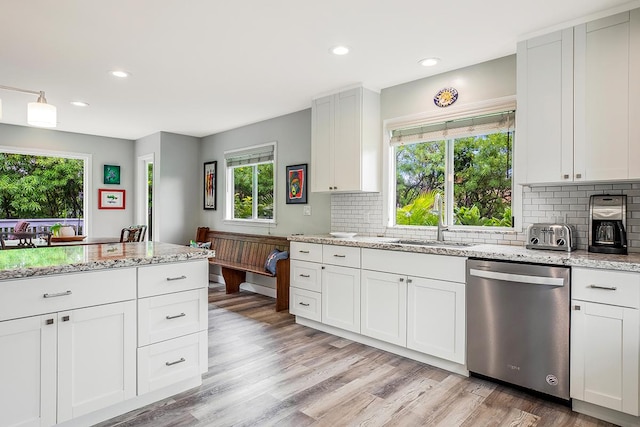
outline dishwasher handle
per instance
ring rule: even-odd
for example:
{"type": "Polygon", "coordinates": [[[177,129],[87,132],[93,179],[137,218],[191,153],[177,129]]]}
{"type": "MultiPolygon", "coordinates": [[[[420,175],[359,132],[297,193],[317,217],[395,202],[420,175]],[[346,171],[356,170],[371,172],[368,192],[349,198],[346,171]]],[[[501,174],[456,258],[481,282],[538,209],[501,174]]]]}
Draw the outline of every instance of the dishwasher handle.
{"type": "Polygon", "coordinates": [[[470,275],[483,278],[507,281],[521,283],[552,286],[560,287],[564,286],[565,279],[545,276],[539,276],[500,272],[479,270],[472,268],[468,270],[470,275]]]}

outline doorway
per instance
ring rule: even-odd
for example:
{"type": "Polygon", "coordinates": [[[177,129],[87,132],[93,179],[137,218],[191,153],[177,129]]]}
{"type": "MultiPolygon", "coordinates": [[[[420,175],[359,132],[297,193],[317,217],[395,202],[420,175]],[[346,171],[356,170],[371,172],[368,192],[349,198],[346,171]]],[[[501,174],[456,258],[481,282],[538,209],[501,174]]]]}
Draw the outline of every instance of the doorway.
{"type": "Polygon", "coordinates": [[[143,225],[147,225],[147,241],[154,241],[154,221],[155,215],[153,199],[154,173],[154,154],[147,155],[138,157],[138,192],[139,196],[137,202],[137,223],[143,225]]]}

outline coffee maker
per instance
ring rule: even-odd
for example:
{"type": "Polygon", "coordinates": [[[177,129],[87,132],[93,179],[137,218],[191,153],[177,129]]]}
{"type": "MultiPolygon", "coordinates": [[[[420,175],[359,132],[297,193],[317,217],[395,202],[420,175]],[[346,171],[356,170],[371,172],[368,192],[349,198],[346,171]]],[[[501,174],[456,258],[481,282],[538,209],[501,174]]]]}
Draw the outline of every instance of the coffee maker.
{"type": "Polygon", "coordinates": [[[627,195],[592,195],[590,199],[590,216],[589,220],[588,251],[591,252],[613,254],[627,254],[626,221],[626,211],[627,195]]]}

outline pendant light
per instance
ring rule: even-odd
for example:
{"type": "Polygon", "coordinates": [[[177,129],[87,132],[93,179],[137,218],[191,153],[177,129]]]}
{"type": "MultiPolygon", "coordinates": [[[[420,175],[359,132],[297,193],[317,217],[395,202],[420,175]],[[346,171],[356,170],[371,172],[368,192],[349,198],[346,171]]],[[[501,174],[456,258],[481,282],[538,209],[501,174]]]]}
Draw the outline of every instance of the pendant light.
{"type": "MultiPolygon", "coordinates": [[[[27,123],[32,126],[51,128],[56,127],[57,123],[57,111],[56,107],[47,103],[44,91],[35,91],[0,85],[0,89],[32,94],[38,95],[36,102],[27,103],[27,123]]],[[[1,100],[0,102],[0,118],[2,117],[1,100]]]]}

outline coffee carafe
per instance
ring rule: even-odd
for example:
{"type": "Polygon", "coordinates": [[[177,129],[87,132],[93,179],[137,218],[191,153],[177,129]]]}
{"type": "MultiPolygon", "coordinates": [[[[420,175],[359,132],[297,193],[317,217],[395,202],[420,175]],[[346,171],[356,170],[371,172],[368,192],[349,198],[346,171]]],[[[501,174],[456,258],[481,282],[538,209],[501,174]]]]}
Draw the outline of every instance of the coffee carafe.
{"type": "Polygon", "coordinates": [[[589,238],[588,252],[615,254],[627,254],[626,221],[626,205],[627,199],[626,195],[592,195],[590,199],[589,238]]]}

